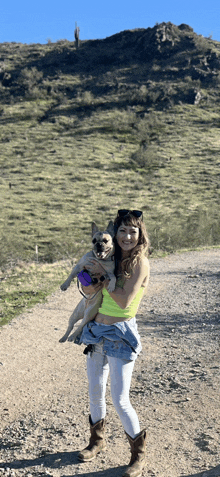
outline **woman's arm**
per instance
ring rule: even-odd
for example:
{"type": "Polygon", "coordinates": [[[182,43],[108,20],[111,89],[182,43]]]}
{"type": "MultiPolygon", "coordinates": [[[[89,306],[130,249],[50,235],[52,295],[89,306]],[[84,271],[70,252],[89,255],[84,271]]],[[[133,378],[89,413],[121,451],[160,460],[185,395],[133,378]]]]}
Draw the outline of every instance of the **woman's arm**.
{"type": "MultiPolygon", "coordinates": [[[[121,288],[116,288],[113,292],[109,293],[109,294],[118,305],[120,308],[124,309],[128,307],[132,302],[136,295],[142,285],[146,287],[148,283],[149,279],[149,272],[150,272],[148,259],[144,256],[136,266],[132,275],[130,279],[126,279],[124,286],[121,288]]],[[[108,281],[104,281],[104,286],[107,288],[108,281]]]]}

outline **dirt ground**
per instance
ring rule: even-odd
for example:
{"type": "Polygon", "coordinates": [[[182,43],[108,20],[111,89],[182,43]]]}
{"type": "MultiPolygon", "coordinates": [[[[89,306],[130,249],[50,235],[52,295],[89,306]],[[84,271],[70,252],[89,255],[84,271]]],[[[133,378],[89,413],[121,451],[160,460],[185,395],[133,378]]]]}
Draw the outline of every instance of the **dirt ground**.
{"type": "MultiPolygon", "coordinates": [[[[220,477],[220,365],[219,354],[220,320],[219,308],[220,294],[219,280],[220,276],[220,249],[206,251],[175,254],[163,259],[151,259],[151,278],[149,288],[141,303],[137,318],[143,349],[135,365],[131,390],[131,401],[138,414],[142,429],[147,428],[147,463],[142,477],[220,477]]],[[[65,294],[59,290],[50,297],[48,301],[19,316],[0,330],[0,402],[1,410],[0,433],[0,476],[39,476],[68,477],[73,476],[96,477],[120,477],[129,461],[129,446],[119,419],[113,407],[108,385],[107,390],[107,409],[106,426],[108,450],[89,463],[78,463],[77,452],[87,444],[89,435],[88,422],[89,411],[86,369],[86,358],[83,352],[84,346],[78,346],[68,342],[61,344],[59,339],[65,331],[70,313],[81,298],[76,286],[72,285],[65,294]]]]}

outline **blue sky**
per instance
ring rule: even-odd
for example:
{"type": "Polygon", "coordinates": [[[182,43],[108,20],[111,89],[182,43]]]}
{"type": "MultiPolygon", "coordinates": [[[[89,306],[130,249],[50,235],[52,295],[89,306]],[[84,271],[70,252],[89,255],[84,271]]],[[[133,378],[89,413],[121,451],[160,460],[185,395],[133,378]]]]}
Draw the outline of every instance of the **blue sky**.
{"type": "Polygon", "coordinates": [[[207,37],[211,35],[214,40],[220,41],[220,0],[185,0],[181,2],[177,0],[108,0],[59,0],[15,0],[7,1],[3,0],[1,4],[0,17],[0,43],[6,42],[37,43],[47,43],[48,39],[54,42],[61,39],[74,40],[74,32],[76,20],[80,28],[80,39],[90,39],[105,38],[121,31],[129,29],[153,27],[157,23],[170,21],[177,25],[185,23],[191,26],[196,33],[207,37]]]}

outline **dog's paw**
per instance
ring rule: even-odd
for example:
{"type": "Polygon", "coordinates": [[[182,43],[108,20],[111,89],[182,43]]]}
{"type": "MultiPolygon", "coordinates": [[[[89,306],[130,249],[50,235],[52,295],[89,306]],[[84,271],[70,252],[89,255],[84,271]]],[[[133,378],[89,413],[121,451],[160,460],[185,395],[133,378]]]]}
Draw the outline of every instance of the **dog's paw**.
{"type": "Polygon", "coordinates": [[[68,289],[69,285],[69,283],[68,282],[64,282],[60,287],[60,288],[62,291],[66,291],[68,289]]]}
{"type": "Polygon", "coordinates": [[[69,336],[68,341],[73,342],[77,336],[77,334],[75,331],[73,334],[69,336]]]}
{"type": "Polygon", "coordinates": [[[61,343],[65,342],[67,339],[68,338],[64,335],[59,341],[61,343]]]}
{"type": "Polygon", "coordinates": [[[115,289],[116,280],[110,280],[109,284],[107,288],[108,293],[109,292],[113,292],[115,289]]]}
{"type": "Polygon", "coordinates": [[[110,285],[107,287],[107,291],[111,293],[112,292],[114,291],[115,287],[115,286],[110,285]]]}

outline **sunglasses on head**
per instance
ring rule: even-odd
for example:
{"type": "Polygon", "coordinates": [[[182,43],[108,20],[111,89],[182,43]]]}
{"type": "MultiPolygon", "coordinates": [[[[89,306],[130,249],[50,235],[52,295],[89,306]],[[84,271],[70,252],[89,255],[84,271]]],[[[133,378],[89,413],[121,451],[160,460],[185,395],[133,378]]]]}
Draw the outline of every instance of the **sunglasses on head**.
{"type": "Polygon", "coordinates": [[[120,217],[124,217],[129,214],[133,215],[134,217],[138,218],[142,217],[143,220],[143,212],[138,210],[133,210],[121,209],[119,210],[118,211],[118,216],[120,217]]]}

